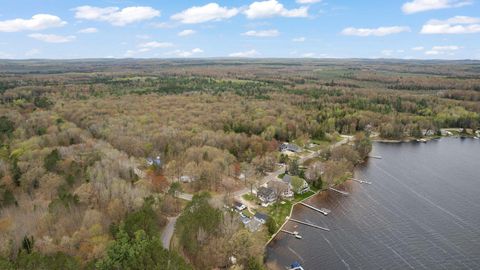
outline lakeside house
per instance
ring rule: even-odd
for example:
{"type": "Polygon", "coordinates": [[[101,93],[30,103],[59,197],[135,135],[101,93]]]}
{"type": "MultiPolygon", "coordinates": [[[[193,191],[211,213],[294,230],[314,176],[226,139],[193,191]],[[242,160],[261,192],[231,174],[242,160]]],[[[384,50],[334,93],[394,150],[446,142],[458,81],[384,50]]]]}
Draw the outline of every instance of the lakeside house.
{"type": "Polygon", "coordinates": [[[298,194],[302,194],[309,191],[309,186],[307,182],[303,179],[297,176],[294,176],[286,174],[283,178],[282,181],[290,186],[291,190],[293,190],[294,193],[298,194]]]}
{"type": "Polygon", "coordinates": [[[290,143],[286,143],[286,142],[279,146],[279,150],[283,152],[285,151],[289,151],[292,152],[297,153],[301,152],[301,147],[298,146],[298,145],[290,143]]]}
{"type": "Polygon", "coordinates": [[[294,193],[290,184],[285,182],[281,180],[272,180],[267,183],[267,186],[272,189],[279,195],[283,198],[292,198],[294,195],[294,193]]]}
{"type": "Polygon", "coordinates": [[[262,203],[262,206],[267,206],[276,201],[277,197],[276,193],[275,192],[272,188],[264,187],[260,187],[257,192],[257,196],[262,203]]]}

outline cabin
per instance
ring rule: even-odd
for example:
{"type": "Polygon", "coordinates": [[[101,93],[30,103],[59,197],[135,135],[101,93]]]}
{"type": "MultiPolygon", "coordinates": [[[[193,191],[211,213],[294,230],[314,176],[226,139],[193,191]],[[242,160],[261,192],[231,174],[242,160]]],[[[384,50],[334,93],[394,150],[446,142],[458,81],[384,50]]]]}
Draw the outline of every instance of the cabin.
{"type": "Polygon", "coordinates": [[[267,217],[269,216],[263,213],[257,212],[254,216],[253,218],[259,222],[263,224],[265,224],[267,221],[269,217],[267,217]]]}
{"type": "Polygon", "coordinates": [[[262,203],[262,205],[267,206],[270,204],[275,202],[277,198],[277,195],[273,189],[266,187],[260,187],[257,192],[257,196],[262,203]]]}
{"type": "Polygon", "coordinates": [[[298,145],[290,143],[284,143],[279,146],[279,150],[283,152],[284,151],[288,151],[292,152],[297,153],[301,152],[301,149],[298,145]]]}

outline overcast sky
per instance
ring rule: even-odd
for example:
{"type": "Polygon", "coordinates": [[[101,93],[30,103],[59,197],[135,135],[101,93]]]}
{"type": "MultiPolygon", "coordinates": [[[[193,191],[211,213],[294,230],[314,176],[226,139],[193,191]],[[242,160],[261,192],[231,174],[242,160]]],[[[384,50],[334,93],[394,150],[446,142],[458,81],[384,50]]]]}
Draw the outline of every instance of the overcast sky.
{"type": "Polygon", "coordinates": [[[97,58],[112,57],[119,58],[132,57],[136,58],[213,57],[246,57],[389,58],[441,59],[480,59],[480,4],[473,0],[311,0],[226,1],[134,0],[129,1],[113,0],[88,1],[84,0],[0,0],[0,59],[47,58],[97,58]]]}

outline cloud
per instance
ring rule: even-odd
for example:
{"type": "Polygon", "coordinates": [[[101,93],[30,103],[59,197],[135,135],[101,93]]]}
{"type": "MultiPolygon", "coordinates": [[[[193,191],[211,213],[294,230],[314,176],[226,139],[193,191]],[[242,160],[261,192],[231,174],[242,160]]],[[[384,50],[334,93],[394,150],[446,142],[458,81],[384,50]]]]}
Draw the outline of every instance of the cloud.
{"type": "Polygon", "coordinates": [[[38,14],[29,19],[21,19],[19,18],[11,20],[0,21],[0,32],[9,32],[30,31],[34,31],[43,30],[49,28],[57,27],[61,27],[68,24],[60,18],[56,16],[48,14],[38,14]]]}
{"type": "Polygon", "coordinates": [[[402,7],[402,11],[407,14],[411,14],[425,11],[442,9],[460,7],[472,4],[472,0],[414,0],[409,2],[404,3],[402,7]]]}
{"type": "Polygon", "coordinates": [[[366,37],[367,36],[383,36],[400,33],[405,32],[410,32],[410,28],[409,27],[401,26],[392,26],[390,27],[368,28],[356,28],[352,27],[346,28],[341,32],[343,35],[356,36],[366,37]]]}
{"type": "Polygon", "coordinates": [[[138,47],[143,48],[155,49],[156,48],[165,48],[172,47],[173,45],[172,43],[168,42],[161,42],[153,41],[151,42],[143,43],[138,45],[138,47]]]}
{"type": "Polygon", "coordinates": [[[274,37],[279,35],[280,33],[279,31],[275,29],[270,29],[272,30],[259,30],[261,31],[251,30],[246,32],[241,35],[247,36],[262,37],[274,37]]]}
{"type": "Polygon", "coordinates": [[[29,51],[25,52],[25,56],[28,57],[34,56],[39,54],[40,52],[40,50],[38,49],[30,49],[32,50],[27,50],[29,51]]]}
{"type": "Polygon", "coordinates": [[[313,4],[321,2],[323,0],[297,0],[295,1],[299,4],[313,4]]]}
{"type": "Polygon", "coordinates": [[[97,33],[98,31],[98,29],[93,27],[89,27],[91,28],[85,28],[78,31],[78,33],[86,34],[97,33]]]}
{"type": "Polygon", "coordinates": [[[305,53],[301,55],[301,57],[306,58],[311,58],[315,57],[315,53],[305,53]]]}
{"type": "Polygon", "coordinates": [[[222,7],[215,3],[210,3],[203,6],[194,6],[171,16],[171,19],[179,21],[185,24],[193,24],[202,23],[210,21],[218,21],[230,18],[235,16],[239,13],[239,9],[235,8],[230,9],[226,7],[222,7]]]}
{"type": "Polygon", "coordinates": [[[248,19],[268,18],[277,16],[286,17],[308,17],[308,7],[302,7],[295,9],[287,9],[280,3],[276,0],[269,0],[267,1],[254,2],[248,6],[248,8],[244,12],[248,19]]]}
{"type": "Polygon", "coordinates": [[[298,38],[293,38],[292,41],[295,42],[305,42],[306,38],[304,37],[296,37],[298,38]]]}
{"type": "Polygon", "coordinates": [[[460,50],[462,47],[454,45],[450,45],[448,46],[435,46],[431,49],[425,52],[426,55],[442,55],[446,54],[450,55],[454,55],[454,52],[460,50]]]}
{"type": "Polygon", "coordinates": [[[177,35],[182,37],[192,35],[196,33],[196,31],[195,30],[187,29],[185,30],[184,30],[178,33],[177,35]]]}
{"type": "Polygon", "coordinates": [[[260,55],[260,53],[253,49],[252,50],[240,52],[237,52],[229,54],[229,57],[240,57],[244,58],[253,57],[260,55]]]}
{"type": "Polygon", "coordinates": [[[154,28],[165,29],[175,28],[177,26],[171,23],[165,22],[159,22],[157,23],[153,23],[151,24],[154,28]]]}
{"type": "Polygon", "coordinates": [[[117,7],[107,7],[103,8],[90,6],[81,6],[74,9],[75,13],[75,18],[83,20],[103,21],[111,24],[115,26],[124,26],[133,23],[152,19],[156,17],[160,16],[160,11],[147,6],[136,6],[128,7],[121,9],[117,7]]]}
{"type": "Polygon", "coordinates": [[[69,36],[64,36],[52,34],[45,34],[36,33],[28,35],[30,37],[37,40],[49,43],[65,43],[70,42],[76,39],[76,37],[71,35],[69,36]]]}
{"type": "Polygon", "coordinates": [[[421,46],[416,46],[418,47],[414,47],[410,50],[417,51],[423,51],[425,48],[421,46]]]}
{"type": "Polygon", "coordinates": [[[445,20],[431,20],[426,23],[422,28],[420,34],[464,34],[480,33],[480,18],[469,17],[465,16],[456,16],[445,20]]]}
{"type": "Polygon", "coordinates": [[[180,50],[176,50],[172,52],[168,53],[168,55],[173,55],[177,57],[190,57],[196,54],[203,53],[203,50],[199,48],[196,48],[189,51],[180,50]]]}
{"type": "Polygon", "coordinates": [[[134,50],[127,50],[125,54],[123,55],[126,57],[132,57],[151,51],[155,49],[166,48],[168,48],[174,46],[172,43],[168,42],[162,42],[153,41],[149,42],[143,43],[137,45],[138,49],[134,50]]]}
{"type": "Polygon", "coordinates": [[[0,59],[9,59],[13,58],[13,55],[12,55],[8,53],[2,52],[0,50],[0,59]]]}

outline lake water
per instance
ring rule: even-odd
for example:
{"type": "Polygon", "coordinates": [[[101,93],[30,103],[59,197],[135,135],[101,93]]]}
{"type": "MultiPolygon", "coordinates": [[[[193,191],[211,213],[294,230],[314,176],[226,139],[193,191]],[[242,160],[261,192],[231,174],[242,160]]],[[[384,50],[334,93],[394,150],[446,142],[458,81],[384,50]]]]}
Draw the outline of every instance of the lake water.
{"type": "Polygon", "coordinates": [[[329,232],[289,222],[284,229],[298,232],[304,237],[301,241],[281,232],[267,248],[267,265],[272,269],[283,269],[294,261],[300,261],[306,269],[480,269],[480,140],[452,138],[444,138],[426,143],[409,143],[393,144],[375,143],[372,154],[382,156],[384,159],[370,159],[356,171],[356,177],[373,182],[372,186],[349,181],[343,188],[349,192],[349,197],[329,191],[306,202],[319,208],[323,207],[333,210],[327,217],[300,205],[294,209],[293,218],[329,228],[329,232]]]}

